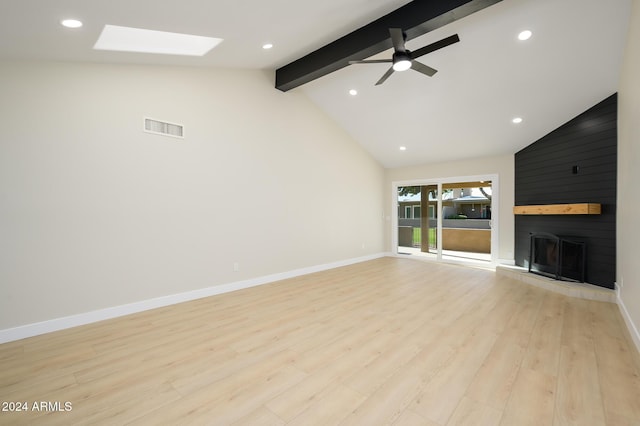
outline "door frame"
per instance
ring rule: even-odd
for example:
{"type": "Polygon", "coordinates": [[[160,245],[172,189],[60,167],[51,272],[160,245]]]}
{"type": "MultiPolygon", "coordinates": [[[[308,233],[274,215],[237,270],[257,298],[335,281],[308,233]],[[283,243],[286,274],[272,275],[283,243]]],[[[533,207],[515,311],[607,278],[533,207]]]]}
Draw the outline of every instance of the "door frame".
{"type": "MultiPolygon", "coordinates": [[[[392,182],[391,234],[392,254],[395,257],[405,257],[408,255],[398,254],[398,188],[404,186],[414,186],[437,185],[438,191],[437,211],[442,213],[442,184],[476,181],[491,181],[492,190],[490,227],[491,231],[491,259],[488,265],[495,267],[499,262],[499,201],[500,195],[498,174],[485,174],[481,175],[458,176],[439,178],[430,178],[396,181],[392,182]]],[[[471,263],[470,261],[462,260],[444,260],[442,257],[442,214],[437,214],[437,261],[456,263],[471,263]]]]}

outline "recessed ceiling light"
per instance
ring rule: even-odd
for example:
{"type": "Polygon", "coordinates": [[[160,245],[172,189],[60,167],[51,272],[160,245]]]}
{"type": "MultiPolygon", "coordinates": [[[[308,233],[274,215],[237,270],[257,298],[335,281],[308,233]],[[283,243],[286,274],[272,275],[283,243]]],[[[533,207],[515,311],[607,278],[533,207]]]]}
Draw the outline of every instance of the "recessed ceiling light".
{"type": "Polygon", "coordinates": [[[349,92],[350,95],[352,96],[356,96],[358,93],[358,91],[354,89],[350,89],[349,92]]]}
{"type": "Polygon", "coordinates": [[[142,29],[109,25],[105,25],[101,34],[94,46],[95,50],[103,50],[146,53],[197,56],[203,56],[223,40],[218,38],[200,36],[142,29]]]}
{"type": "Polygon", "coordinates": [[[408,149],[404,146],[400,146],[399,148],[401,151],[405,151],[408,149]]]}
{"type": "Polygon", "coordinates": [[[262,46],[262,47],[264,50],[268,50],[272,48],[273,48],[273,44],[271,43],[267,43],[262,46]]]}
{"type": "Polygon", "coordinates": [[[516,117],[512,119],[512,121],[514,124],[518,124],[522,122],[524,120],[520,117],[516,117]]]}
{"type": "Polygon", "coordinates": [[[81,21],[74,19],[65,19],[61,21],[61,25],[68,28],[78,28],[82,27],[83,23],[81,21]]]}
{"type": "Polygon", "coordinates": [[[532,32],[529,30],[523,30],[525,31],[521,31],[518,35],[518,39],[522,41],[527,40],[532,36],[532,32]]]}

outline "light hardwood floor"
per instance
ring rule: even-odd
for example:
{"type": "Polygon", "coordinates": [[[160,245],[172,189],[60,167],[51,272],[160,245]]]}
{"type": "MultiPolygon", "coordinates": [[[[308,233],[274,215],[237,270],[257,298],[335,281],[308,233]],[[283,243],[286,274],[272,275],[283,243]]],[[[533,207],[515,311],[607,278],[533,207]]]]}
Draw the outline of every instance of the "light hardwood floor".
{"type": "Polygon", "coordinates": [[[79,424],[345,425],[640,425],[640,359],[615,304],[569,298],[519,282],[491,271],[405,259],[385,258],[19,341],[0,345],[0,401],[33,402],[47,401],[72,404],[71,412],[0,412],[0,424],[66,425],[79,424]]]}

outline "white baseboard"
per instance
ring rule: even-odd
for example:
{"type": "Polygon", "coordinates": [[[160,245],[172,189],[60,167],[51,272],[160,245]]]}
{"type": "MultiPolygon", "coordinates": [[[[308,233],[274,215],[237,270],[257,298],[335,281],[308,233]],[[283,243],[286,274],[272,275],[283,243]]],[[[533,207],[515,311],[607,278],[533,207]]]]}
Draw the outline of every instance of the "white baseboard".
{"type": "Polygon", "coordinates": [[[386,253],[377,254],[298,269],[286,272],[269,275],[247,280],[230,283],[182,293],[175,294],[98,310],[16,327],[0,330],[0,344],[61,330],[144,311],[234,291],[248,288],[295,277],[385,257],[386,253]]]}
{"type": "Polygon", "coordinates": [[[624,303],[620,297],[619,291],[618,296],[617,303],[619,307],[620,311],[628,329],[633,341],[634,341],[637,350],[640,352],[640,333],[638,329],[631,318],[628,312],[624,303]]]}

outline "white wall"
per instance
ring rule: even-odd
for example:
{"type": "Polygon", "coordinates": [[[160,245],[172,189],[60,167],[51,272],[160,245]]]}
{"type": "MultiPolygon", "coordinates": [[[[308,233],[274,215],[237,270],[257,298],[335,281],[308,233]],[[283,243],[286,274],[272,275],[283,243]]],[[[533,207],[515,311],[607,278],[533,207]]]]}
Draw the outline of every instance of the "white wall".
{"type": "MultiPolygon", "coordinates": [[[[414,180],[496,174],[499,178],[499,207],[493,206],[493,210],[499,209],[499,224],[498,233],[499,242],[498,259],[505,261],[514,259],[514,218],[513,214],[514,198],[514,158],[512,154],[503,156],[482,158],[455,162],[426,164],[424,165],[393,169],[387,169],[385,175],[385,210],[387,217],[391,216],[390,206],[392,205],[392,183],[399,181],[410,181],[414,180]]],[[[388,251],[393,252],[391,237],[391,222],[387,221],[385,229],[385,246],[388,251]]]]}
{"type": "Polygon", "coordinates": [[[640,178],[640,84],[637,79],[640,74],[640,0],[634,0],[633,3],[627,43],[623,65],[618,98],[619,105],[618,122],[618,184],[617,223],[617,283],[621,287],[619,295],[623,309],[627,315],[627,320],[640,350],[640,293],[640,264],[637,257],[640,252],[640,225],[638,220],[640,216],[640,193],[638,184],[640,178]]]}
{"type": "Polygon", "coordinates": [[[258,71],[32,62],[0,63],[0,325],[3,329],[124,304],[376,253],[383,252],[383,169],[348,136],[298,92],[282,93],[273,88],[272,76],[258,71]],[[182,140],[142,133],[143,116],[184,124],[186,138],[182,140]]]}

